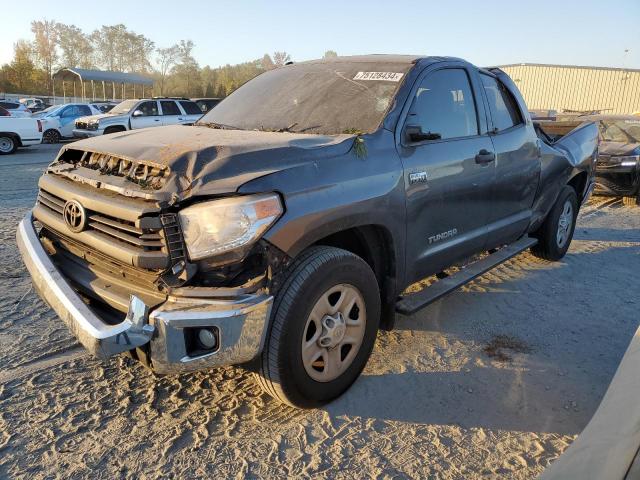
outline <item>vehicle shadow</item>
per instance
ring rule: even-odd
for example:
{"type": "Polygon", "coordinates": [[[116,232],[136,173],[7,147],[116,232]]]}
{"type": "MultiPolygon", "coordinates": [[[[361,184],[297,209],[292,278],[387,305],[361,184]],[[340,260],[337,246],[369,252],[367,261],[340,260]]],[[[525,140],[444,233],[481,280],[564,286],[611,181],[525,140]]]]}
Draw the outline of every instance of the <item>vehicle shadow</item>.
{"type": "Polygon", "coordinates": [[[363,375],[347,394],[325,408],[332,417],[343,415],[421,424],[443,424],[504,430],[546,432],[574,435],[580,433],[595,412],[639,323],[636,300],[640,295],[640,285],[625,283],[624,290],[616,287],[621,278],[630,278],[640,267],[640,245],[615,245],[584,241],[576,244],[561,263],[544,262],[526,253],[516,257],[456,292],[410,317],[397,316],[396,331],[380,334],[371,360],[363,375]],[[525,353],[504,349],[504,359],[488,348],[496,337],[511,339],[525,346],[525,353]]]}

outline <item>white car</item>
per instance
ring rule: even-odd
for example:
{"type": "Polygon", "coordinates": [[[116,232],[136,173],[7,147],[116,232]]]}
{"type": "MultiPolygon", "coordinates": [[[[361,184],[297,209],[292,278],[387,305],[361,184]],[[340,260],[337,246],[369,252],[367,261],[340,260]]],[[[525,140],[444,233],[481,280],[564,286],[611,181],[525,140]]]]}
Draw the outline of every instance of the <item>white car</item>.
{"type": "Polygon", "coordinates": [[[57,143],[64,138],[73,138],[74,121],[81,117],[101,113],[95,106],[84,103],[70,103],[51,107],[33,116],[39,118],[43,123],[44,132],[43,135],[43,143],[57,143]]]}
{"type": "Polygon", "coordinates": [[[0,107],[6,109],[10,113],[12,117],[16,117],[20,118],[27,117],[31,117],[32,113],[27,107],[19,102],[15,101],[4,100],[0,100],[0,107]]]}
{"type": "Polygon", "coordinates": [[[0,117],[0,155],[4,155],[14,153],[18,147],[24,147],[41,143],[42,137],[42,123],[39,119],[29,118],[0,117]]]}
{"type": "Polygon", "coordinates": [[[76,120],[73,135],[79,138],[93,137],[122,131],[159,126],[180,124],[191,125],[202,116],[202,112],[196,103],[190,100],[181,98],[170,98],[162,97],[149,99],[125,100],[107,113],[80,118],[76,120]]]}

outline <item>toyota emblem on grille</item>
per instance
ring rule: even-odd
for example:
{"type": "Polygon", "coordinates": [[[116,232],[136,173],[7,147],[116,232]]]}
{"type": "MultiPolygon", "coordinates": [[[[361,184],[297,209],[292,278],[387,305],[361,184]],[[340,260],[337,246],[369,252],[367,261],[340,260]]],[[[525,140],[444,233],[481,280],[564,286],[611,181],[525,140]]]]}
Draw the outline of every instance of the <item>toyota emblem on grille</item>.
{"type": "Polygon", "coordinates": [[[63,211],[63,217],[66,224],[72,232],[78,233],[84,230],[86,226],[86,212],[83,206],[75,200],[70,200],[65,203],[63,211]]]}

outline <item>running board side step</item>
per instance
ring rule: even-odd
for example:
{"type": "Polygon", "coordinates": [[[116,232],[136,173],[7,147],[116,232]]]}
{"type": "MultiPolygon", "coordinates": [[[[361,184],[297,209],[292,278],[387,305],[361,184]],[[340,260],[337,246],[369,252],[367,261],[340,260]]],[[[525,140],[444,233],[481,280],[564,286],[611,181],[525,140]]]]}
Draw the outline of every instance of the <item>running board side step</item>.
{"type": "Polygon", "coordinates": [[[465,268],[452,275],[441,279],[432,285],[418,292],[400,297],[396,304],[396,312],[405,315],[410,315],[445,296],[460,287],[466,284],[497,266],[536,244],[539,240],[526,236],[516,242],[501,248],[495,252],[480,260],[469,265],[465,268]]]}

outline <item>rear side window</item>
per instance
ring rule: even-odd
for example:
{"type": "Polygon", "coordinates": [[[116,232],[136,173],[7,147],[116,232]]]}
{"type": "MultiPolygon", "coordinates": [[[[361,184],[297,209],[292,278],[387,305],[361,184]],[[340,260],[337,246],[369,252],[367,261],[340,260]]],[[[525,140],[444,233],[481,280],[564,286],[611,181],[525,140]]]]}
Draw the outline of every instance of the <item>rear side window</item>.
{"type": "Polygon", "coordinates": [[[463,68],[438,70],[426,76],[420,84],[407,118],[407,125],[421,126],[423,132],[433,134],[435,139],[445,139],[478,135],[478,126],[475,102],[467,74],[463,68]]]}
{"type": "Polygon", "coordinates": [[[180,104],[187,114],[191,115],[192,114],[202,114],[202,110],[200,109],[196,103],[188,101],[179,101],[180,104]]]}
{"type": "Polygon", "coordinates": [[[20,106],[19,105],[18,103],[6,102],[0,102],[0,107],[2,107],[6,109],[16,109],[20,106]]]}
{"type": "Polygon", "coordinates": [[[77,105],[79,115],[87,116],[92,115],[92,112],[89,106],[85,105],[79,105],[78,107],[77,105]]]}
{"type": "Polygon", "coordinates": [[[163,115],[180,115],[181,113],[178,107],[174,101],[160,101],[161,104],[163,115]]]}
{"type": "Polygon", "coordinates": [[[480,74],[481,79],[486,93],[494,126],[497,131],[505,130],[519,124],[523,123],[517,104],[512,95],[503,84],[493,77],[485,74],[480,74]]]}

